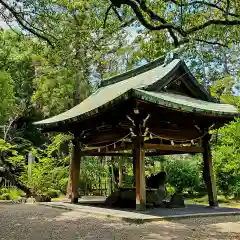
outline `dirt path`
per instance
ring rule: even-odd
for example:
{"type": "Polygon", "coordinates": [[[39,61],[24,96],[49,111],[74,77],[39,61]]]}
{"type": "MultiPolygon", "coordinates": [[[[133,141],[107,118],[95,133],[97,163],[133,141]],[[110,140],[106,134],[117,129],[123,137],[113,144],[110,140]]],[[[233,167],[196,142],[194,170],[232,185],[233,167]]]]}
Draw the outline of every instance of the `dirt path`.
{"type": "Polygon", "coordinates": [[[143,239],[156,240],[160,239],[163,240],[178,239],[223,240],[240,239],[240,216],[187,219],[169,222],[162,222],[143,224],[139,225],[126,223],[102,218],[97,218],[75,211],[69,211],[57,209],[31,204],[0,204],[0,240],[75,240],[84,240],[91,239],[110,240],[127,239],[132,240],[143,239]]]}

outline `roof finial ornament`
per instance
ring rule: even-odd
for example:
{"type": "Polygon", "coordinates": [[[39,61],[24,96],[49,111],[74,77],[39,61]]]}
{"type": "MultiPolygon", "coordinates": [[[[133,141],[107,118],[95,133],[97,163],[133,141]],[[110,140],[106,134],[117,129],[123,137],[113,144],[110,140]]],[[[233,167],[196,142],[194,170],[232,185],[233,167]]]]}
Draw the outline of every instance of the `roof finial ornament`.
{"type": "Polygon", "coordinates": [[[164,60],[164,66],[165,66],[175,59],[180,58],[180,57],[184,51],[185,47],[184,45],[167,52],[167,53],[164,60]]]}
{"type": "Polygon", "coordinates": [[[170,63],[173,59],[174,56],[172,51],[171,51],[167,53],[164,60],[164,66],[165,66],[170,63]]]}

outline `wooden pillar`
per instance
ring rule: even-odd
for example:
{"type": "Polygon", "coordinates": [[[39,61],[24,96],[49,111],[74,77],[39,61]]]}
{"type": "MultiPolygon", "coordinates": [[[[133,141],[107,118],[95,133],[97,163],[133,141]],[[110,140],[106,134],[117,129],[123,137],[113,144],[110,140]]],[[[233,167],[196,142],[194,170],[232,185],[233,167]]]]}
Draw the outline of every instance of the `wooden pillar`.
{"type": "Polygon", "coordinates": [[[208,133],[203,139],[203,159],[204,163],[203,172],[203,177],[207,188],[209,201],[209,206],[213,207],[217,207],[218,205],[217,197],[216,184],[215,178],[213,170],[213,166],[212,159],[211,150],[209,142],[211,137],[208,133]]]}
{"type": "Polygon", "coordinates": [[[77,203],[78,201],[79,194],[78,189],[79,185],[80,167],[80,157],[81,159],[80,150],[80,144],[79,140],[75,139],[73,141],[73,145],[71,161],[70,166],[70,182],[69,186],[70,190],[71,203],[77,203]]]}
{"type": "Polygon", "coordinates": [[[135,188],[136,184],[136,154],[135,147],[132,151],[132,157],[133,171],[133,185],[135,188]]]}
{"type": "Polygon", "coordinates": [[[119,164],[119,179],[118,186],[121,187],[122,187],[123,183],[123,157],[120,157],[119,164]]]}
{"type": "Polygon", "coordinates": [[[115,185],[116,181],[114,171],[114,157],[112,157],[111,166],[111,192],[113,193],[115,190],[116,186],[115,185]]]}
{"type": "Polygon", "coordinates": [[[143,141],[143,137],[139,136],[135,138],[135,151],[132,152],[136,154],[135,155],[133,158],[135,159],[135,172],[136,192],[136,210],[141,211],[146,209],[146,191],[145,184],[146,186],[145,179],[145,163],[144,158],[143,141]]]}

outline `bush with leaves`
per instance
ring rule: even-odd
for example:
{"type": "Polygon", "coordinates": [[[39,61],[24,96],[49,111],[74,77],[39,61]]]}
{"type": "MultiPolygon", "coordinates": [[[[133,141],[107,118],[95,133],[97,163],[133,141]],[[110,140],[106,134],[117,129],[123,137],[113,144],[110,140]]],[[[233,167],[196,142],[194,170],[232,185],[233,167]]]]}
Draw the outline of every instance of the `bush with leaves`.
{"type": "Polygon", "coordinates": [[[11,188],[1,188],[0,191],[0,200],[16,200],[23,196],[25,196],[24,192],[13,187],[11,188]]]}
{"type": "Polygon", "coordinates": [[[21,177],[22,181],[28,185],[32,190],[36,194],[43,194],[48,195],[51,197],[56,197],[62,193],[65,193],[68,179],[69,164],[70,158],[69,154],[61,151],[61,146],[66,143],[69,143],[71,139],[70,135],[59,134],[59,135],[53,137],[51,143],[43,149],[38,149],[32,148],[33,154],[37,160],[37,163],[33,163],[32,167],[31,176],[28,175],[28,168],[29,167],[25,166],[25,170],[21,177]]]}
{"type": "Polygon", "coordinates": [[[0,138],[0,178],[2,179],[4,178],[10,181],[12,185],[16,186],[17,187],[23,191],[28,195],[32,195],[30,189],[23,184],[20,180],[19,177],[24,168],[25,160],[24,156],[18,153],[17,148],[17,146],[12,145],[4,140],[0,138]]]}
{"type": "Polygon", "coordinates": [[[230,124],[223,127],[218,131],[218,141],[214,148],[213,154],[217,185],[218,189],[226,196],[230,196],[234,195],[236,197],[240,196],[240,137],[240,123],[239,119],[230,124]]]}
{"type": "Polygon", "coordinates": [[[202,185],[203,185],[199,163],[197,159],[189,157],[170,157],[165,163],[165,167],[167,174],[168,178],[167,179],[167,183],[172,187],[174,187],[177,192],[182,192],[186,190],[193,192],[198,190],[201,189],[202,185]]]}

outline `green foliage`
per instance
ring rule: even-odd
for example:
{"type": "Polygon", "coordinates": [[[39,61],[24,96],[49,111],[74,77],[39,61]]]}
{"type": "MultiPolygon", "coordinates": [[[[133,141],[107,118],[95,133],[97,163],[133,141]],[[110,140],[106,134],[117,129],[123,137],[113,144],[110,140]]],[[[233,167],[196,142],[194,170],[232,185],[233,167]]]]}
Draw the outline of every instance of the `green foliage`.
{"type": "Polygon", "coordinates": [[[168,185],[169,183],[171,187],[174,187],[177,192],[181,192],[185,190],[195,191],[196,189],[200,188],[200,187],[202,183],[201,177],[201,173],[199,170],[199,166],[197,160],[195,160],[191,158],[171,158],[166,161],[165,166],[168,178],[167,179],[168,185]]]}
{"type": "MultiPolygon", "coordinates": [[[[48,0],[44,1],[20,1],[21,8],[18,12],[26,11],[22,14],[34,25],[34,29],[40,28],[54,44],[55,48],[51,49],[37,39],[23,34],[18,30],[0,30],[0,114],[1,136],[4,140],[0,139],[0,150],[3,154],[5,162],[0,164],[15,173],[16,168],[26,164],[26,154],[31,149],[36,157],[37,161],[33,166],[32,175],[29,179],[27,167],[20,178],[36,192],[56,196],[60,193],[65,193],[67,182],[71,148],[68,143],[71,139],[70,135],[58,135],[52,138],[52,134],[43,136],[31,123],[36,120],[57,114],[70,108],[86,98],[98,85],[102,79],[116,74],[168,53],[174,49],[173,41],[167,30],[159,31],[150,31],[139,26],[138,21],[133,21],[133,11],[124,5],[118,10],[121,16],[126,22],[131,21],[131,26],[126,29],[121,28],[117,17],[111,9],[104,29],[103,24],[108,3],[103,1],[89,0],[90,1],[79,0],[70,2],[63,0],[55,1],[48,0]]],[[[239,26],[209,26],[204,29],[189,36],[189,42],[182,48],[176,50],[180,57],[184,58],[196,78],[208,88],[216,98],[222,102],[234,104],[240,108],[239,85],[239,26]],[[222,44],[209,44],[195,39],[203,39],[213,42],[218,42],[222,44]],[[228,48],[221,46],[226,44],[228,48]]],[[[218,188],[223,194],[239,196],[240,192],[239,145],[240,147],[239,119],[214,133],[218,141],[214,146],[213,156],[218,188]]],[[[180,191],[185,190],[200,191],[202,187],[202,166],[199,160],[188,157],[177,159],[176,158],[146,158],[146,175],[165,169],[168,173],[169,183],[168,189],[180,191]],[[153,161],[162,162],[158,167],[154,166],[153,161]]],[[[155,1],[147,1],[147,7],[153,9],[156,13],[184,29],[200,25],[211,18],[225,19],[224,14],[218,8],[204,7],[199,4],[183,7],[183,13],[179,14],[181,8],[171,1],[155,1]]],[[[81,185],[90,182],[94,185],[98,184],[100,178],[104,179],[109,177],[109,164],[102,164],[98,158],[88,157],[83,160],[82,164],[81,185]]],[[[239,14],[240,10],[239,0],[231,1],[230,11],[239,14]]],[[[128,164],[127,168],[129,176],[126,180],[126,184],[131,184],[133,180],[132,165],[128,164]]],[[[225,8],[226,1],[220,1],[219,6],[225,8]]],[[[145,18],[150,21],[149,16],[143,12],[145,18]]]]}
{"type": "Polygon", "coordinates": [[[0,196],[0,200],[11,200],[11,197],[9,193],[5,193],[1,195],[0,196]]]}
{"type": "Polygon", "coordinates": [[[53,137],[51,143],[44,149],[32,149],[33,154],[38,161],[37,163],[33,163],[31,176],[28,175],[28,166],[25,167],[25,171],[22,175],[21,178],[35,193],[40,194],[46,194],[56,197],[61,193],[65,193],[68,175],[69,154],[60,154],[60,149],[61,145],[68,143],[72,136],[60,134],[53,137]]]}
{"type": "Polygon", "coordinates": [[[86,157],[82,160],[81,165],[82,170],[81,175],[81,177],[82,185],[84,181],[86,185],[87,184],[90,184],[90,186],[98,186],[99,182],[100,181],[98,180],[107,182],[107,180],[109,176],[109,164],[105,164],[97,157],[86,157]]]}
{"type": "Polygon", "coordinates": [[[10,189],[4,188],[0,188],[0,200],[16,200],[20,197],[24,196],[24,193],[22,191],[15,188],[8,188],[10,189]]]}
{"type": "Polygon", "coordinates": [[[170,197],[171,196],[175,193],[176,193],[176,189],[168,183],[167,182],[166,190],[167,188],[167,193],[170,197]]]}
{"type": "Polygon", "coordinates": [[[48,189],[48,192],[47,190],[46,195],[52,198],[56,198],[60,196],[62,192],[59,190],[52,189],[48,189]]]}
{"type": "Polygon", "coordinates": [[[240,142],[240,123],[238,120],[226,126],[225,126],[218,131],[218,143],[215,145],[213,154],[214,158],[215,168],[217,183],[220,191],[225,195],[230,195],[240,196],[240,166],[239,162],[240,156],[240,148],[239,150],[240,142]]]}
{"type": "MultiPolygon", "coordinates": [[[[18,150],[16,145],[12,145],[4,140],[0,138],[0,167],[2,167],[5,169],[10,170],[16,177],[19,176],[20,173],[25,164],[25,159],[23,155],[19,154],[18,150]]],[[[0,177],[2,177],[1,174],[0,177]]]]}
{"type": "Polygon", "coordinates": [[[0,70],[0,97],[1,101],[0,108],[0,124],[3,124],[9,114],[11,114],[13,110],[15,102],[14,90],[14,86],[13,81],[10,74],[8,72],[0,70]]]}

